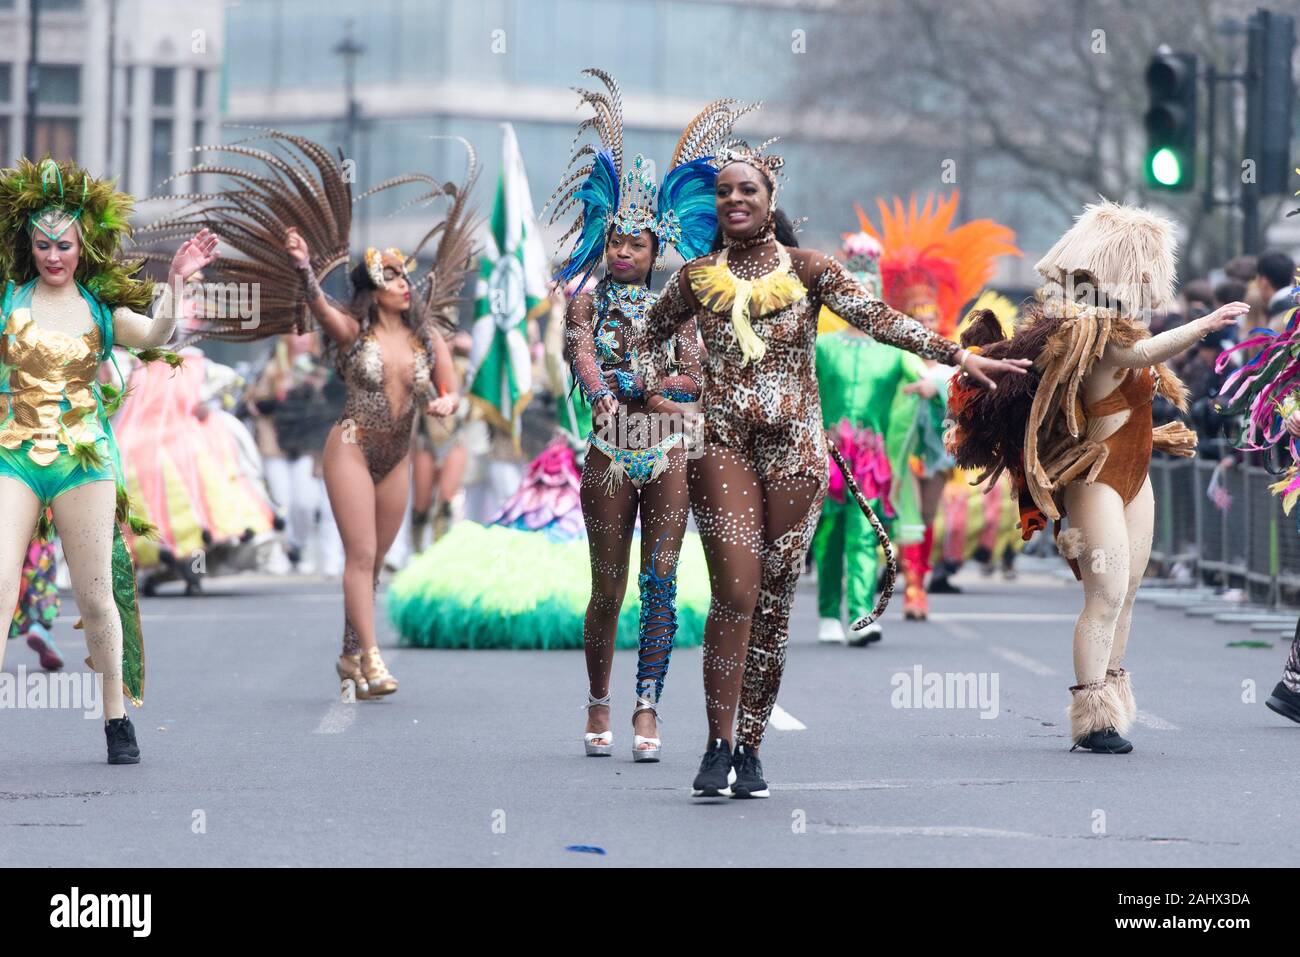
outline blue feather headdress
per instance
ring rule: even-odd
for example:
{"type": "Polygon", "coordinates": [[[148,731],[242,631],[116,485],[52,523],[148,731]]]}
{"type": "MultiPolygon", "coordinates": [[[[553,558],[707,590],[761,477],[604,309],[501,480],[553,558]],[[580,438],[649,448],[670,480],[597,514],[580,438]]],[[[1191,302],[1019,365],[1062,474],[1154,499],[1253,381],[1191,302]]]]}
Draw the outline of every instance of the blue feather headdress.
{"type": "Polygon", "coordinates": [[[562,246],[576,235],[573,247],[554,277],[564,283],[580,275],[584,283],[601,260],[611,230],[627,235],[649,230],[660,242],[656,267],[663,268],[665,247],[672,244],[686,260],[709,252],[717,228],[714,189],[717,172],[712,158],[727,142],[736,119],[759,104],[738,106],[736,100],[724,99],[711,103],[690,122],[677,144],[667,176],[656,186],[653,162],[638,153],[624,170],[621,92],[610,74],[594,68],[581,71],[602,81],[607,92],[574,89],[594,113],[580,124],[575,147],[587,131],[594,129],[599,145],[587,143],[576,149],[569,162],[569,171],[545,206],[556,205],[548,222],[554,223],[576,206],[579,214],[558,243],[562,246]]]}

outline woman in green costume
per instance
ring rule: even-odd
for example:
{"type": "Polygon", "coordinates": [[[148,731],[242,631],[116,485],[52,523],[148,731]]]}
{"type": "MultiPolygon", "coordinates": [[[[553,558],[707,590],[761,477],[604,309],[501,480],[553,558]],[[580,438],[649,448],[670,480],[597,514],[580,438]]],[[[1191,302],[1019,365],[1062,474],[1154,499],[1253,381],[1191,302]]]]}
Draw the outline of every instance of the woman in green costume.
{"type": "MultiPolygon", "coordinates": [[[[922,378],[925,366],[916,355],[880,342],[842,321],[824,305],[816,345],[816,368],[824,428],[852,472],[857,485],[875,513],[890,525],[919,527],[919,507],[907,461],[918,440],[914,424],[917,399],[903,387],[922,378]]],[[[879,541],[866,516],[848,490],[838,469],[831,469],[827,497],[811,547],[818,574],[819,642],[860,645],[880,640],[883,628],[876,619],[846,634],[842,619],[845,598],[850,622],[860,622],[877,604],[879,568],[879,541]]],[[[845,266],[864,287],[878,296],[880,244],[866,232],[844,235],[845,266]]]]}
{"type": "Polygon", "coordinates": [[[25,159],[0,175],[0,268],[6,281],[0,312],[0,608],[16,605],[23,561],[35,530],[48,537],[51,517],[60,534],[94,670],[101,675],[109,764],[138,764],[139,750],[123,697],[142,703],[144,660],[133,570],[120,525],[127,522],[137,534],[147,531],[142,523],[131,521],[120,460],[108,420],[121,397],[120,389],[96,382],[101,362],[111,359],[113,345],[139,349],[143,360],[171,357],[159,348],[171,338],[176,316],[172,291],[216,257],[216,237],[204,230],[183,244],[172,259],[166,287],[155,298],[153,283],[132,278],[140,265],[116,259],[120,239],[129,232],[130,198],[75,165],[45,159],[37,166],[25,159]]]}

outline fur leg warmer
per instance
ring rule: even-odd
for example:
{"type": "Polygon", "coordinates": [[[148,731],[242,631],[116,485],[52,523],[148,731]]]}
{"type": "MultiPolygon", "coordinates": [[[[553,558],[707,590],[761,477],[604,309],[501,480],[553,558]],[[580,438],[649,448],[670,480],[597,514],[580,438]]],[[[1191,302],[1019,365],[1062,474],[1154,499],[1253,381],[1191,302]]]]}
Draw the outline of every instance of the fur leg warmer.
{"type": "Polygon", "coordinates": [[[1102,681],[1071,687],[1072,700],[1067,713],[1070,721],[1072,741],[1077,742],[1091,733],[1113,727],[1122,735],[1128,731],[1131,722],[1122,702],[1116,685],[1102,681]]]}

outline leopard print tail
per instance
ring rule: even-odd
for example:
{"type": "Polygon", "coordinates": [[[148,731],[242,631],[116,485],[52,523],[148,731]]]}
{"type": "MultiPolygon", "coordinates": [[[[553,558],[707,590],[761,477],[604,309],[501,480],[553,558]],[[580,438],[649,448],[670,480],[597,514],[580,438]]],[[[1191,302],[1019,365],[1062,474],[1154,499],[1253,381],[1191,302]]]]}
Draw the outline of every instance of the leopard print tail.
{"type": "Polygon", "coordinates": [[[853,623],[852,630],[859,630],[882,617],[892,596],[898,568],[891,541],[883,525],[868,503],[852,475],[852,471],[833,442],[828,440],[827,445],[828,451],[843,475],[848,489],[868,520],[885,554],[885,572],[876,606],[871,612],[853,623]]]}

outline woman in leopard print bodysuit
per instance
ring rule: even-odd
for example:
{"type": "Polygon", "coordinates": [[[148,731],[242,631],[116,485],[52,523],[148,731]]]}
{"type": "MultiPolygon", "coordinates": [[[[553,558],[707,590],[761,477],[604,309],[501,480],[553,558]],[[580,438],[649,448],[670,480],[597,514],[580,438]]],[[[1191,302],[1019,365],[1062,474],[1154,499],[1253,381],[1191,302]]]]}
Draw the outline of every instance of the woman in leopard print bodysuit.
{"type": "MultiPolygon", "coordinates": [[[[647,319],[648,350],[671,337],[682,323],[695,318],[706,347],[703,388],[705,423],[705,452],[689,463],[690,498],[710,569],[712,600],[704,636],[704,677],[710,740],[692,792],[695,796],[767,797],[768,790],[757,755],[784,669],[790,611],[798,577],[819,515],[829,475],[814,361],[818,313],[823,305],[879,341],[961,368],[992,389],[992,376],[1023,372],[1027,362],[995,362],[970,353],[885,305],[860,286],[834,258],[794,248],[787,224],[783,242],[777,240],[776,175],[781,159],[745,150],[723,152],[715,191],[721,250],[691,261],[671,277],[647,319]],[[734,756],[730,744],[738,701],[740,709],[734,756]]],[[[647,391],[658,387],[653,368],[647,374],[647,391]]]]}

